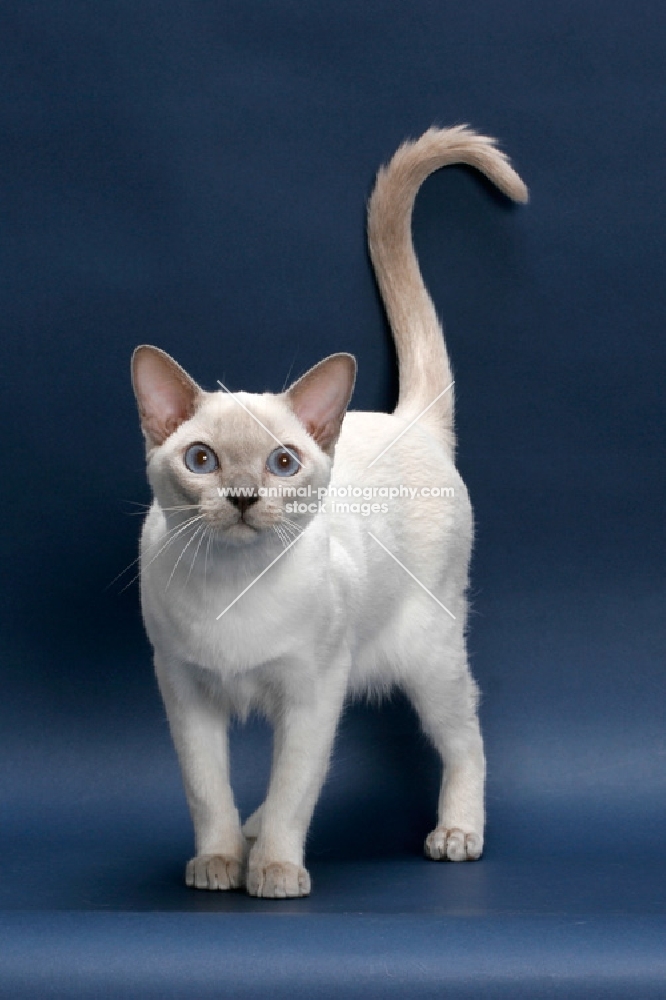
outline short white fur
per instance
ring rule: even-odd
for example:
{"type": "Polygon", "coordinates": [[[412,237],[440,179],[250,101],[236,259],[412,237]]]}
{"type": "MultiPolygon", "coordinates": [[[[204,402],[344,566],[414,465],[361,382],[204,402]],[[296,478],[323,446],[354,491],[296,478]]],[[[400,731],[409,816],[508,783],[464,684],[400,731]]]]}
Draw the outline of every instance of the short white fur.
{"type": "Polygon", "coordinates": [[[142,532],[140,570],[143,617],[155,654],[155,667],[182,773],[195,833],[195,855],[186,867],[186,882],[196,888],[225,890],[244,886],[251,895],[277,898],[307,895],[312,885],[303,861],[306,835],[327,769],[338,722],[346,696],[404,689],[443,760],[437,824],[424,843],[426,855],[435,860],[475,860],[483,849],[485,761],[477,714],[477,689],[468,667],[465,640],[469,556],[474,528],[466,490],[454,464],[453,394],[451,370],[440,325],[420,273],[411,238],[411,214],[418,189],[430,172],[448,164],[465,163],[478,168],[514,201],[527,201],[527,189],[492,140],[462,126],[445,130],[431,129],[415,142],[405,143],[379,175],[368,209],[370,254],[396,343],[400,372],[399,402],[394,413],[346,412],[354,384],[355,362],[347,353],[328,357],[281,394],[205,392],[165,353],[149,345],[137,348],[132,361],[133,381],[147,447],[148,475],[154,498],[142,532]],[[274,727],[274,756],[264,804],[241,826],[229,779],[228,724],[234,715],[244,718],[252,709],[265,713],[274,727]],[[263,486],[310,486],[313,490],[348,485],[367,487],[453,487],[454,498],[404,497],[367,516],[333,510],[292,512],[289,498],[257,495],[263,486]],[[296,452],[300,463],[292,476],[278,476],[265,465],[277,441],[296,452]],[[196,459],[211,472],[188,469],[184,456],[194,443],[210,450],[196,459]],[[232,502],[222,490],[245,489],[252,497],[232,502]]]}

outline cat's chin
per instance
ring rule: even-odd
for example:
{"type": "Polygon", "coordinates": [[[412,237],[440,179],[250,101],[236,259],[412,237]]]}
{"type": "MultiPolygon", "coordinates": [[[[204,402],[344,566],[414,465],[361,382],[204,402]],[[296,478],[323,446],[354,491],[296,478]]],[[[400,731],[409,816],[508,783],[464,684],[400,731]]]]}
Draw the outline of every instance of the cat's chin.
{"type": "Polygon", "coordinates": [[[254,527],[244,521],[239,521],[223,529],[218,529],[217,535],[219,540],[235,547],[240,547],[252,544],[262,537],[263,533],[261,530],[254,527]]]}

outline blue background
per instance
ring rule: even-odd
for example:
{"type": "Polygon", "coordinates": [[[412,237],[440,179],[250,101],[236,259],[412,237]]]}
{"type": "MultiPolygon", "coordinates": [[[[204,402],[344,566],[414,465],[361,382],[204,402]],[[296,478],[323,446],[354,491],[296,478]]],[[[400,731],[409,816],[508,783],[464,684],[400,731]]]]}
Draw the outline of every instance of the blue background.
{"type": "MultiPolygon", "coordinates": [[[[0,732],[0,996],[67,996],[331,996],[661,996],[666,993],[664,650],[664,264],[666,144],[666,8],[656,0],[506,0],[318,3],[28,0],[0,5],[1,194],[3,566],[0,732]],[[489,762],[487,851],[479,865],[435,865],[420,858],[422,839],[434,822],[438,764],[404,701],[347,710],[310,839],[313,897],[280,903],[185,890],[181,876],[192,846],[190,823],[139,616],[137,585],[111,580],[136,557],[140,507],[149,500],[129,371],[130,351],[142,341],[167,349],[202,385],[276,391],[329,352],[351,350],[359,361],[355,408],[390,409],[396,394],[395,358],[366,255],[363,214],[375,171],[405,137],[463,121],[498,137],[531,190],[529,207],[511,207],[470,171],[453,167],[429,179],[415,207],[415,240],[428,286],[444,320],[457,380],[459,462],[477,513],[469,651],[484,696],[481,713],[489,762]]],[[[259,803],[268,770],[269,732],[257,721],[233,732],[234,780],[243,813],[259,803]]]]}

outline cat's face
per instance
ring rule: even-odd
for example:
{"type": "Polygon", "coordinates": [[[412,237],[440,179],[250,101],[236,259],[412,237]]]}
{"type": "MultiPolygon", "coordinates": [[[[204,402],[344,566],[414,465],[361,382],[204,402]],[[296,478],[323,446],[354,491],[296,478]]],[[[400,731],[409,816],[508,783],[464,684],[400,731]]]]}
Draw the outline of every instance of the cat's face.
{"type": "Polygon", "coordinates": [[[148,450],[148,477],[157,501],[174,521],[200,515],[219,538],[234,546],[250,544],[269,531],[282,538],[293,537],[295,526],[302,529],[316,514],[317,491],[329,483],[334,448],[353,386],[356,362],[348,355],[334,355],[317,365],[282,395],[216,392],[204,393],[170,357],[154,347],[140,347],[133,357],[133,380],[148,450]],[[293,504],[307,504],[309,511],[295,512],[293,504]]]}
{"type": "Polygon", "coordinates": [[[149,479],[156,497],[164,509],[193,506],[182,511],[184,517],[201,513],[207,523],[229,542],[235,544],[252,543],[259,533],[292,521],[302,527],[315,513],[296,513],[288,509],[296,498],[288,495],[290,490],[310,486],[313,496],[307,501],[316,503],[317,489],[329,483],[331,460],[308,434],[282,398],[268,395],[262,396],[240,393],[233,397],[221,391],[205,395],[193,417],[185,422],[160,446],[153,451],[148,466],[149,479]]]}

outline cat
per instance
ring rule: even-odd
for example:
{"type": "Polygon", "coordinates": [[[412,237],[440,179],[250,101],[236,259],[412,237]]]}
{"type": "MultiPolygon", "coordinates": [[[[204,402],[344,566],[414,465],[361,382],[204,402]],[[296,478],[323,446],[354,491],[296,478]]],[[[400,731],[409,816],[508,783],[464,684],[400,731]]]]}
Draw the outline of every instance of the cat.
{"type": "Polygon", "coordinates": [[[443,761],[437,825],[424,842],[430,859],[476,860],[483,852],[485,759],[477,712],[478,690],[468,668],[465,639],[468,573],[474,521],[467,493],[454,464],[453,390],[451,370],[437,314],[422,280],[411,237],[412,208],[420,186],[428,175],[444,165],[462,163],[476,167],[511,199],[525,203],[528,190],[492,140],[461,126],[428,130],[419,140],[404,143],[378,175],[368,208],[368,247],[395,341],[399,365],[399,399],[393,414],[347,411],[357,371],[354,357],[344,352],[327,357],[279,394],[202,390],[171,357],[154,346],[138,346],[132,358],[132,376],[147,453],[147,472],[154,498],[143,527],[140,560],[141,609],[155,656],[155,670],[180,764],[194,828],[196,854],[186,865],[186,885],[217,891],[243,887],[253,896],[280,898],[309,895],[312,881],[304,865],[304,841],[325,775],[345,698],[399,688],[406,693],[443,761]],[[273,763],[265,802],[242,826],[230,786],[227,729],[233,715],[244,719],[252,709],[265,714],[274,727],[273,763]]]}

